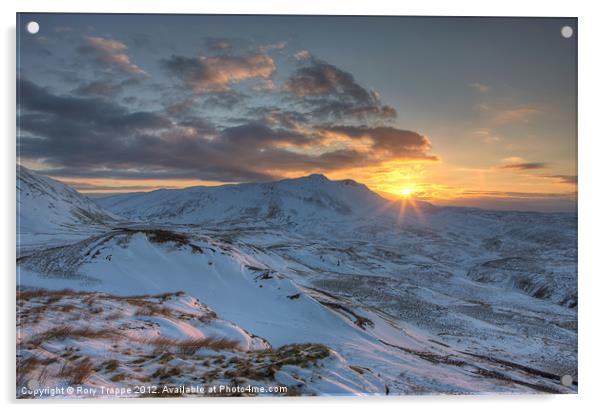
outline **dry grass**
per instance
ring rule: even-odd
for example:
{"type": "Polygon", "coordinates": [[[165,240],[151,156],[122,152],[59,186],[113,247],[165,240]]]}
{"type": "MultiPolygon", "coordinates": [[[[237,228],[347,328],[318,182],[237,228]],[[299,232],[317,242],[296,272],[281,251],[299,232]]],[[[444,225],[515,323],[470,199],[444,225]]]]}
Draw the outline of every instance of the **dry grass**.
{"type": "Polygon", "coordinates": [[[147,229],[125,228],[118,228],[117,230],[127,234],[143,233],[152,241],[158,243],[174,242],[181,244],[186,244],[188,241],[188,236],[183,234],[161,229],[147,229]]]}
{"type": "Polygon", "coordinates": [[[17,289],[17,301],[22,300],[29,300],[35,298],[41,297],[45,297],[51,300],[51,302],[60,299],[64,297],[78,295],[85,295],[90,294],[85,292],[76,292],[70,289],[67,289],[52,291],[44,289],[33,289],[21,291],[17,289]]]}
{"type": "Polygon", "coordinates": [[[178,340],[165,337],[157,337],[159,338],[147,339],[144,343],[151,345],[163,350],[167,350],[172,349],[176,352],[183,354],[190,355],[194,354],[198,349],[210,349],[216,351],[242,351],[238,342],[238,341],[230,339],[210,337],[193,339],[178,340]]]}
{"type": "Polygon", "coordinates": [[[323,305],[331,308],[338,311],[347,313],[348,314],[355,318],[354,323],[359,327],[365,331],[367,325],[368,326],[373,327],[374,325],[373,321],[368,318],[362,316],[358,314],[349,308],[335,302],[323,301],[318,301],[323,305]]]}
{"type": "Polygon", "coordinates": [[[126,377],[127,376],[123,373],[119,373],[119,374],[114,375],[109,379],[113,382],[119,382],[125,379],[126,377]]]}
{"type": "Polygon", "coordinates": [[[32,356],[25,359],[21,358],[17,360],[16,368],[17,376],[17,385],[20,387],[25,385],[27,379],[33,375],[43,364],[41,360],[34,356],[32,356]]]}
{"type": "Polygon", "coordinates": [[[140,309],[135,312],[135,316],[162,316],[166,318],[172,318],[173,314],[171,310],[167,308],[158,305],[152,304],[140,305],[140,309]]]}
{"type": "Polygon", "coordinates": [[[178,246],[189,246],[196,252],[203,253],[202,248],[190,243],[189,235],[162,229],[140,229],[122,228],[120,230],[127,234],[144,233],[151,242],[159,244],[170,243],[170,242],[174,243],[178,246]]]}
{"type": "Polygon", "coordinates": [[[83,358],[78,361],[74,361],[66,363],[61,369],[58,375],[63,378],[68,379],[71,384],[78,385],[83,384],[86,379],[91,376],[94,371],[94,366],[92,362],[89,358],[83,358]]]}
{"type": "Polygon", "coordinates": [[[38,346],[45,342],[55,340],[62,341],[68,339],[79,339],[83,338],[88,339],[116,339],[124,336],[120,332],[110,329],[96,330],[89,328],[76,328],[65,326],[59,326],[38,334],[27,342],[31,345],[38,346]]]}
{"type": "Polygon", "coordinates": [[[107,371],[110,372],[112,372],[117,369],[120,365],[119,361],[118,361],[114,359],[104,362],[101,366],[107,371]]]}
{"type": "Polygon", "coordinates": [[[42,365],[42,361],[34,356],[32,356],[25,359],[18,359],[17,364],[17,371],[19,375],[26,375],[36,370],[38,366],[42,365]]]}
{"type": "Polygon", "coordinates": [[[145,230],[144,232],[148,237],[150,241],[157,243],[162,243],[173,242],[179,244],[187,244],[189,240],[188,236],[183,234],[170,231],[166,230],[156,229],[154,230],[145,230]]]}

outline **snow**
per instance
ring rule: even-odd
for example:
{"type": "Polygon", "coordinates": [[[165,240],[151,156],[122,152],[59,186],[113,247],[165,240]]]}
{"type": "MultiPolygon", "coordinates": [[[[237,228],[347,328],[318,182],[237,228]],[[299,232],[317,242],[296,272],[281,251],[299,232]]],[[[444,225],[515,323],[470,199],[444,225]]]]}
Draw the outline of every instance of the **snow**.
{"type": "Polygon", "coordinates": [[[193,298],[183,294],[167,294],[124,298],[102,293],[59,291],[41,295],[25,292],[18,295],[18,348],[18,364],[20,368],[17,396],[28,396],[28,392],[22,388],[28,379],[37,379],[43,387],[49,388],[64,385],[82,385],[86,392],[102,398],[110,390],[118,391],[124,383],[132,385],[179,387],[193,381],[206,387],[217,385],[239,386],[254,385],[263,387],[284,385],[300,394],[335,394],[375,392],[383,389],[379,379],[370,373],[359,373],[350,368],[342,357],[326,348],[315,345],[298,345],[275,350],[264,340],[248,333],[232,323],[215,316],[213,311],[193,298]],[[186,346],[179,346],[203,337],[228,338],[239,347],[203,347],[201,342],[197,349],[188,350],[186,346]],[[74,366],[89,365],[83,378],[64,373],[74,366]],[[276,373],[260,373],[267,358],[276,373]],[[139,315],[140,311],[149,308],[153,311],[160,305],[161,311],[147,315],[139,315]],[[68,325],[67,329],[57,329],[55,325],[68,325]],[[249,364],[255,369],[247,369],[249,364]]]}
{"type": "Polygon", "coordinates": [[[89,236],[91,230],[106,230],[106,224],[114,223],[119,217],[101,208],[90,199],[82,195],[69,186],[57,181],[37,174],[22,166],[17,166],[17,225],[18,247],[22,250],[27,250],[32,247],[65,244],[72,240],[83,239],[89,236]]]}
{"type": "MultiPolygon", "coordinates": [[[[117,220],[79,223],[77,231],[65,225],[50,226],[48,237],[32,234],[18,263],[19,288],[71,289],[122,297],[183,291],[188,298],[171,301],[168,310],[186,310],[196,299],[225,321],[200,326],[161,317],[152,319],[162,333],[175,338],[209,336],[237,338],[252,355],[262,341],[278,349],[284,345],[310,343],[327,345],[332,354],[320,368],[320,386],[302,385],[301,393],[338,394],[382,394],[575,392],[576,387],[562,387],[556,378],[565,374],[577,375],[576,352],[576,219],[575,215],[485,211],[476,209],[440,208],[421,202],[405,206],[406,213],[400,217],[401,203],[389,202],[353,181],[331,181],[319,174],[270,183],[202,187],[119,195],[99,200],[98,213],[117,220]]],[[[273,375],[278,382],[292,386],[311,371],[288,364],[273,375]]],[[[73,220],[71,205],[86,201],[68,196],[61,200],[63,219],[73,220]]],[[[38,197],[30,202],[44,204],[38,197]]],[[[31,204],[21,210],[31,212],[31,204]]]]}

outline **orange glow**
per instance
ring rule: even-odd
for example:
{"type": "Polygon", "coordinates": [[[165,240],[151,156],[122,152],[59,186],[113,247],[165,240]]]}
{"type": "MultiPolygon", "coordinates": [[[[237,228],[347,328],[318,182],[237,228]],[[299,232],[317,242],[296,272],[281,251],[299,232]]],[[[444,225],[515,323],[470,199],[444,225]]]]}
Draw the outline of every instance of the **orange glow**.
{"type": "Polygon", "coordinates": [[[402,187],[399,192],[402,197],[405,198],[411,198],[415,190],[411,187],[402,187]]]}
{"type": "Polygon", "coordinates": [[[203,180],[191,179],[167,179],[163,180],[143,179],[121,179],[99,178],[75,178],[56,176],[50,176],[75,188],[82,193],[109,193],[146,192],[164,188],[183,188],[197,186],[217,186],[229,183],[238,183],[236,182],[224,182],[203,180]]]}
{"type": "MultiPolygon", "coordinates": [[[[564,183],[559,179],[541,176],[551,172],[527,171],[515,171],[500,169],[499,163],[486,167],[471,167],[441,162],[414,162],[398,160],[362,167],[326,172],[314,169],[293,171],[273,170],[262,170],[268,174],[289,178],[297,178],[313,173],[323,173],[331,180],[352,179],[367,186],[371,190],[390,200],[395,201],[396,207],[400,207],[400,218],[410,210],[414,209],[413,201],[425,201],[437,204],[444,204],[469,201],[471,205],[480,198],[515,198],[542,195],[550,193],[574,197],[576,186],[564,183]],[[406,202],[398,206],[397,201],[406,202]]],[[[83,178],[51,176],[72,186],[82,193],[110,193],[151,191],[162,188],[181,188],[195,186],[216,186],[235,182],[226,182],[189,179],[131,179],[83,178]]],[[[509,158],[502,158],[499,162],[507,162],[509,158]]],[[[35,168],[41,166],[33,164],[28,166],[35,168]]]]}

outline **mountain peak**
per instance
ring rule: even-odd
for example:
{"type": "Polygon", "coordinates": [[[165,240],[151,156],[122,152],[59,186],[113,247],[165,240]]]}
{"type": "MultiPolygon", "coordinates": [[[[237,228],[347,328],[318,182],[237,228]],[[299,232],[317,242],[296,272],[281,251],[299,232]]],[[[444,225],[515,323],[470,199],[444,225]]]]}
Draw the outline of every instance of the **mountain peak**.
{"type": "Polygon", "coordinates": [[[317,173],[314,173],[301,178],[301,179],[305,179],[317,181],[322,181],[320,182],[326,181],[330,181],[325,175],[317,173]]]}

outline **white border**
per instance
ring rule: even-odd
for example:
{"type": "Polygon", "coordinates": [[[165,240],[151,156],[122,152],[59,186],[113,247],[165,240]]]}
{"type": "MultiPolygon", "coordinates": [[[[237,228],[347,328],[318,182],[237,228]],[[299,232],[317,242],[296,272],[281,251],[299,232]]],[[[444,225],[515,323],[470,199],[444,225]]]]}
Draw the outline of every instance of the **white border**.
{"type": "Polygon", "coordinates": [[[139,407],[157,411],[172,403],[177,408],[201,410],[223,409],[262,410],[292,410],[344,408],[349,411],[364,411],[368,408],[402,411],[416,408],[431,410],[460,411],[500,411],[530,409],[567,411],[599,404],[597,386],[601,379],[600,356],[601,337],[598,315],[602,313],[599,303],[602,299],[600,281],[602,274],[599,261],[602,231],[600,219],[602,201],[599,166],[601,153],[600,98],[600,75],[602,71],[600,53],[602,18],[594,1],[551,1],[499,0],[495,2],[459,0],[399,2],[380,0],[306,0],[294,3],[275,0],[188,1],[184,0],[149,1],[121,0],[99,0],[92,2],[57,0],[3,0],[0,4],[3,36],[1,62],[3,89],[1,114],[3,123],[1,176],[2,190],[2,243],[0,249],[5,287],[2,305],[3,309],[2,369],[0,385],[3,400],[10,408],[63,410],[67,408],[84,408],[92,410],[139,407]],[[185,402],[165,400],[100,403],[96,402],[14,402],[15,322],[14,306],[15,240],[15,16],[16,11],[47,12],[108,12],[265,14],[424,15],[503,16],[550,16],[579,18],[579,314],[579,395],[525,397],[521,396],[442,397],[404,397],[394,399],[352,399],[330,398],[309,399],[197,400],[185,402]]]}

